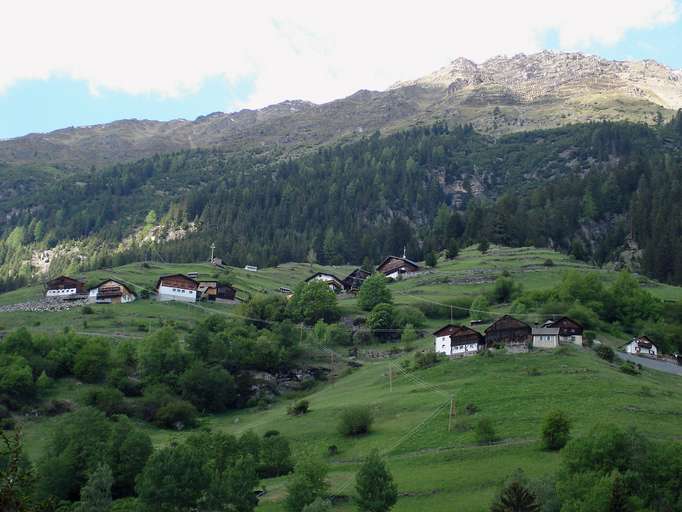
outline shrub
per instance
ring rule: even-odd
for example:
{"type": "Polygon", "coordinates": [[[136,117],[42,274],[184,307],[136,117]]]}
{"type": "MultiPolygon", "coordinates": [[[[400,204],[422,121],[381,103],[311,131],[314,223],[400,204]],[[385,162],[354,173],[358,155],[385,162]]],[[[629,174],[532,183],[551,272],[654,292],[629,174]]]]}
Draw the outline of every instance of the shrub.
{"type": "Polygon", "coordinates": [[[425,314],[418,308],[411,306],[402,306],[395,309],[395,322],[397,326],[402,327],[406,326],[408,323],[417,328],[425,326],[426,321],[425,314]]]}
{"type": "Polygon", "coordinates": [[[395,314],[394,305],[387,303],[381,303],[374,307],[367,317],[367,325],[377,337],[384,338],[389,338],[393,335],[392,330],[395,326],[395,314]]]}
{"type": "Polygon", "coordinates": [[[367,278],[363,283],[358,293],[358,306],[365,311],[371,311],[377,305],[381,303],[392,303],[392,297],[387,285],[387,279],[382,273],[375,273],[367,278]]]}
{"type": "Polygon", "coordinates": [[[292,405],[287,409],[287,414],[297,416],[303,415],[307,413],[309,409],[309,402],[306,400],[302,400],[292,405]]]}
{"type": "Polygon", "coordinates": [[[336,456],[339,452],[337,445],[330,445],[327,450],[329,456],[336,456]]]}
{"type": "Polygon", "coordinates": [[[489,250],[490,246],[489,242],[485,240],[481,240],[483,241],[480,241],[477,247],[478,251],[484,254],[489,250]]]}
{"type": "Polygon", "coordinates": [[[565,446],[569,439],[570,427],[570,421],[562,411],[555,411],[550,413],[545,417],[542,429],[542,443],[544,449],[554,451],[559,450],[565,446]]]}
{"type": "Polygon", "coordinates": [[[437,266],[438,259],[436,253],[432,251],[429,251],[425,256],[425,262],[426,266],[433,268],[437,266]]]}
{"type": "Polygon", "coordinates": [[[103,412],[108,416],[111,416],[115,414],[120,414],[125,412],[124,396],[122,392],[112,387],[106,387],[102,388],[89,389],[85,396],[85,401],[86,405],[92,406],[103,412]]]}
{"type": "Polygon", "coordinates": [[[369,407],[365,406],[357,406],[346,409],[342,413],[339,425],[339,433],[345,436],[355,436],[369,433],[373,422],[373,416],[369,407]]]}
{"type": "Polygon", "coordinates": [[[431,367],[438,363],[441,359],[440,355],[434,352],[417,352],[414,357],[414,362],[415,368],[419,369],[423,369],[431,367]]]}
{"type": "Polygon", "coordinates": [[[489,319],[490,317],[489,313],[487,312],[489,308],[489,303],[485,297],[481,295],[472,302],[470,308],[469,314],[472,318],[479,319],[484,321],[489,319]]]}
{"type": "Polygon", "coordinates": [[[476,405],[472,403],[468,403],[464,408],[465,414],[469,415],[473,415],[479,412],[479,407],[476,405]]]}
{"type": "Polygon", "coordinates": [[[497,278],[491,292],[492,301],[498,304],[511,302],[521,294],[522,290],[521,285],[515,282],[512,277],[503,275],[497,278]]]}
{"type": "Polygon", "coordinates": [[[325,342],[328,345],[336,346],[334,345],[348,346],[352,345],[353,340],[351,331],[343,325],[337,324],[333,324],[326,327],[325,342]]]}
{"type": "Polygon", "coordinates": [[[596,333],[593,331],[589,330],[585,330],[583,334],[583,345],[588,346],[586,347],[591,347],[594,345],[594,341],[596,337],[596,333]]]}
{"type": "Polygon", "coordinates": [[[595,353],[601,358],[609,362],[613,362],[615,357],[615,353],[611,347],[601,344],[594,348],[595,353]]]}
{"type": "Polygon", "coordinates": [[[481,418],[476,425],[475,432],[477,442],[482,445],[495,443],[494,442],[498,439],[492,422],[489,418],[481,418]]]}
{"type": "Polygon", "coordinates": [[[178,430],[189,427],[190,428],[196,426],[198,413],[195,407],[189,402],[182,400],[174,400],[159,408],[154,416],[154,423],[161,427],[168,428],[174,428],[178,430]]]}
{"type": "Polygon", "coordinates": [[[552,267],[555,265],[553,260],[549,258],[543,262],[543,265],[546,267],[552,267]]]}
{"type": "Polygon", "coordinates": [[[82,307],[81,312],[85,315],[90,315],[94,314],[94,311],[92,307],[88,305],[86,305],[82,307]]]}
{"type": "Polygon", "coordinates": [[[638,375],[641,373],[639,368],[636,365],[629,361],[626,361],[620,365],[620,370],[624,373],[630,375],[638,375]]]}

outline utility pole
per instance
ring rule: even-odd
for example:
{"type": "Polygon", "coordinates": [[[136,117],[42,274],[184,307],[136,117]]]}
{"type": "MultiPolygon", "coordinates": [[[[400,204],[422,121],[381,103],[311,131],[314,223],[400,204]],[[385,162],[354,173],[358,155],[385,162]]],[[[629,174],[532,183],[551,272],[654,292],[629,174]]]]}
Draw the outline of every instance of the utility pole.
{"type": "Polygon", "coordinates": [[[454,306],[450,305],[450,321],[452,324],[453,320],[453,307],[454,306]]]}
{"type": "Polygon", "coordinates": [[[392,366],[390,362],[389,365],[388,369],[389,385],[389,391],[392,392],[393,390],[393,381],[392,366]]]}
{"type": "Polygon", "coordinates": [[[211,251],[210,262],[212,263],[214,259],[214,251],[216,247],[215,243],[213,242],[210,247],[211,251]]]}
{"type": "Polygon", "coordinates": [[[448,421],[448,432],[451,432],[452,428],[452,419],[456,414],[456,407],[454,397],[450,402],[450,411],[448,421]]]}
{"type": "Polygon", "coordinates": [[[335,384],[334,369],[334,362],[335,364],[334,357],[334,352],[332,351],[330,351],[331,365],[331,369],[330,373],[332,385],[333,388],[335,384]]]}

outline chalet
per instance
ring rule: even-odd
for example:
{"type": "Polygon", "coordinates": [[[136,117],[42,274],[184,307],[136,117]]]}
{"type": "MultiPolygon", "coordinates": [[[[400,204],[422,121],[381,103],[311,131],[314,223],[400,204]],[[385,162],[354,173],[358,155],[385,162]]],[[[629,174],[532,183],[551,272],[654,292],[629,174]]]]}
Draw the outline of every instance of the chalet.
{"type": "Polygon", "coordinates": [[[88,302],[100,304],[122,304],[134,301],[136,297],[132,290],[122,283],[113,279],[109,279],[102,282],[89,290],[88,298],[88,302]]]}
{"type": "Polygon", "coordinates": [[[174,274],[172,275],[161,276],[158,280],[156,285],[157,297],[159,301],[170,301],[174,300],[188,302],[196,302],[198,295],[198,289],[199,283],[195,280],[183,274],[174,274]]]}
{"type": "Polygon", "coordinates": [[[485,343],[487,347],[500,345],[514,351],[518,351],[527,350],[528,346],[532,341],[532,328],[527,324],[508,315],[505,315],[496,321],[485,330],[485,343]]]}
{"type": "Polygon", "coordinates": [[[404,275],[410,273],[418,272],[421,269],[417,263],[404,257],[388,256],[377,266],[377,271],[383,273],[387,278],[398,279],[404,275]]]}
{"type": "Polygon", "coordinates": [[[76,279],[65,276],[60,276],[47,282],[46,298],[75,298],[82,295],[83,296],[88,294],[84,283],[76,279]]]}
{"type": "Polygon", "coordinates": [[[557,320],[550,320],[544,323],[542,327],[553,328],[559,328],[559,344],[572,343],[582,347],[584,329],[582,325],[570,318],[564,316],[557,320]]]}
{"type": "Polygon", "coordinates": [[[440,353],[450,356],[457,356],[461,357],[474,355],[480,351],[484,346],[484,339],[482,335],[476,331],[468,327],[459,325],[453,325],[449,324],[435,332],[434,331],[436,353],[440,353]]]}
{"type": "Polygon", "coordinates": [[[344,278],[342,282],[346,290],[352,292],[359,290],[362,285],[366,279],[370,276],[370,272],[367,271],[361,268],[357,268],[344,278]]]}
{"type": "Polygon", "coordinates": [[[625,352],[630,354],[654,357],[657,357],[658,353],[657,347],[653,343],[647,336],[642,336],[631,339],[632,340],[623,346],[625,348],[625,352]]]}
{"type": "Polygon", "coordinates": [[[559,344],[560,329],[557,327],[536,327],[532,328],[532,346],[535,348],[557,348],[559,344]]]}
{"type": "Polygon", "coordinates": [[[236,290],[231,286],[227,284],[222,284],[215,281],[199,281],[197,289],[199,293],[199,298],[202,300],[215,301],[234,300],[236,296],[236,290]]]}
{"type": "Polygon", "coordinates": [[[333,291],[337,293],[343,291],[345,287],[342,281],[334,275],[332,274],[321,272],[317,272],[311,276],[306,279],[305,282],[309,282],[315,280],[324,282],[328,284],[329,288],[333,291]]]}

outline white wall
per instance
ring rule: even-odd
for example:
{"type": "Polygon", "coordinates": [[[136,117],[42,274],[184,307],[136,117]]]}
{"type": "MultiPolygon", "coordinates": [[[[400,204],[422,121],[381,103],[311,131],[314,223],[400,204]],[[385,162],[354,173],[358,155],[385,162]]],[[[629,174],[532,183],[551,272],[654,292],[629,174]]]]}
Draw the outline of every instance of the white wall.
{"type": "Polygon", "coordinates": [[[654,344],[650,349],[642,348],[638,351],[638,345],[636,341],[633,341],[626,346],[626,352],[631,354],[638,355],[652,356],[653,357],[657,356],[657,349],[654,344]]]}
{"type": "Polygon", "coordinates": [[[478,352],[478,345],[476,342],[475,344],[457,345],[452,347],[451,355],[472,355],[478,352]]]}
{"type": "Polygon", "coordinates": [[[435,352],[445,354],[450,356],[450,337],[448,334],[447,336],[435,337],[435,352]]]}
{"type": "Polygon", "coordinates": [[[539,348],[556,348],[558,345],[558,337],[554,335],[533,335],[533,346],[539,348]]]}
{"type": "Polygon", "coordinates": [[[60,289],[48,290],[46,294],[47,297],[62,297],[76,294],[78,289],[74,288],[70,288],[72,289],[60,289]]]}
{"type": "Polygon", "coordinates": [[[435,337],[435,352],[447,355],[461,355],[477,353],[479,348],[477,343],[472,344],[451,346],[451,340],[449,335],[444,336],[435,337]]]}
{"type": "Polygon", "coordinates": [[[169,287],[161,285],[158,290],[158,301],[169,301],[173,300],[189,302],[196,302],[196,297],[197,295],[196,290],[188,290],[179,288],[169,287]]]}

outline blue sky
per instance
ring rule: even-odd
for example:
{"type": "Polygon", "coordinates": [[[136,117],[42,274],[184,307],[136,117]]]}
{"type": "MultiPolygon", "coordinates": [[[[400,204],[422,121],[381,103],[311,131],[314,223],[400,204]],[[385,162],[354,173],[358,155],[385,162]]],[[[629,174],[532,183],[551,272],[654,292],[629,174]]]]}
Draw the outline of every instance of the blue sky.
{"type": "Polygon", "coordinates": [[[446,2],[427,0],[396,10],[394,0],[346,0],[329,13],[334,1],[298,0],[291,2],[272,0],[236,4],[219,0],[194,0],[191,5],[182,0],[62,0],[4,0],[3,5],[3,28],[0,32],[0,138],[129,118],[168,120],[176,118],[192,119],[212,112],[261,107],[290,98],[322,102],[349,95],[361,88],[384,89],[396,81],[413,79],[432,71],[461,55],[479,62],[498,54],[530,53],[546,48],[556,50],[578,50],[614,59],[654,59],[673,68],[682,68],[682,0],[516,0],[479,0],[474,3],[446,2]]]}

